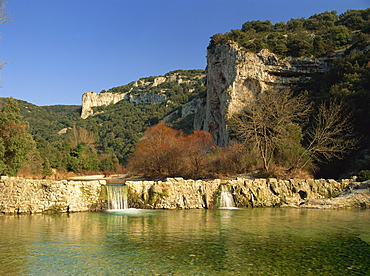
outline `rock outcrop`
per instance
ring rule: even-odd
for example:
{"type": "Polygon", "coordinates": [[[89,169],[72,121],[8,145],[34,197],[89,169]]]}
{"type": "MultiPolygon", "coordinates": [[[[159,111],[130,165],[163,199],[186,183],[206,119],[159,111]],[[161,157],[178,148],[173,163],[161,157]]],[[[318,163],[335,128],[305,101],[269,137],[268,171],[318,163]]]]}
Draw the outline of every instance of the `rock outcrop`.
{"type": "Polygon", "coordinates": [[[99,93],[91,92],[85,92],[82,97],[82,107],[81,118],[84,119],[94,114],[92,107],[105,106],[116,103],[122,100],[126,100],[137,105],[141,104],[142,105],[147,105],[164,102],[166,100],[166,96],[161,94],[153,93],[152,92],[136,94],[124,93],[117,93],[103,92],[99,93]]]}
{"type": "Polygon", "coordinates": [[[291,57],[281,59],[276,55],[264,49],[257,53],[247,52],[240,47],[234,42],[227,43],[218,45],[208,50],[207,61],[207,96],[205,108],[205,117],[199,116],[194,125],[199,126],[203,126],[203,130],[208,131],[212,134],[214,141],[219,145],[225,145],[228,141],[228,134],[226,122],[232,115],[253,104],[260,93],[269,89],[276,88],[280,89],[287,88],[289,84],[301,77],[309,77],[311,73],[318,72],[327,72],[329,69],[329,64],[327,60],[308,57],[293,58],[291,57]]]}
{"type": "MultiPolygon", "coordinates": [[[[176,110],[163,118],[162,121],[166,123],[169,122],[173,121],[179,118],[183,118],[189,116],[189,115],[198,114],[202,108],[204,104],[204,100],[200,98],[195,98],[190,101],[186,103],[176,110]]],[[[193,128],[197,129],[201,129],[201,126],[196,126],[193,128]]]]}
{"type": "Polygon", "coordinates": [[[338,195],[334,197],[325,199],[314,199],[308,200],[299,207],[306,208],[328,209],[339,208],[348,208],[353,207],[370,208],[370,181],[366,181],[357,183],[355,182],[348,185],[344,191],[338,195]]]}
{"type": "Polygon", "coordinates": [[[85,120],[88,116],[93,115],[93,107],[103,106],[107,106],[107,105],[116,103],[121,100],[125,98],[126,94],[113,93],[105,92],[103,93],[87,92],[83,94],[82,99],[82,105],[81,118],[85,120]]]}
{"type": "MultiPolygon", "coordinates": [[[[177,70],[166,74],[163,76],[143,78],[120,87],[114,88],[108,91],[103,91],[99,93],[89,92],[84,93],[82,97],[82,107],[81,118],[84,119],[94,114],[93,107],[104,106],[116,103],[122,100],[128,101],[136,105],[149,105],[171,101],[166,94],[171,88],[171,84],[165,84],[170,83],[178,85],[183,84],[190,86],[184,89],[191,93],[196,89],[192,88],[188,88],[194,85],[199,86],[205,76],[203,70],[177,70]]],[[[199,108],[197,102],[194,107],[194,101],[191,101],[182,108],[184,115],[179,114],[175,114],[175,117],[186,117],[189,113],[193,114],[198,111],[199,108]]]]}

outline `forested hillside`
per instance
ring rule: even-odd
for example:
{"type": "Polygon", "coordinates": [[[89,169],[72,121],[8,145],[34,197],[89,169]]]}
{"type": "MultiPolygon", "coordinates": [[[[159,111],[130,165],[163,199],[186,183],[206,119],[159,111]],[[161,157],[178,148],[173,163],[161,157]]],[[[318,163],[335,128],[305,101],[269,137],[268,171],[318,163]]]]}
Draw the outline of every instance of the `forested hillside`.
{"type": "MultiPolygon", "coordinates": [[[[153,87],[153,82],[156,77],[148,77],[122,86],[110,88],[107,92],[120,93],[125,93],[129,91],[132,95],[150,93],[163,93],[166,97],[166,102],[149,105],[133,103],[123,100],[115,104],[94,108],[95,115],[81,120],[81,106],[37,106],[23,101],[17,100],[21,115],[29,126],[29,131],[36,143],[31,162],[23,169],[24,174],[51,175],[53,169],[64,172],[83,173],[106,171],[106,173],[119,171],[126,162],[136,143],[140,138],[147,127],[156,124],[167,115],[174,111],[183,104],[196,97],[204,97],[205,93],[204,70],[178,70],[168,73],[162,77],[169,77],[170,81],[165,81],[153,87]]],[[[182,128],[186,131],[191,131],[193,123],[184,123],[190,119],[181,117],[168,124],[176,128],[182,128]]],[[[0,98],[0,106],[6,106],[6,99],[0,98]]]]}
{"type": "Polygon", "coordinates": [[[369,44],[370,22],[370,9],[365,10],[349,10],[342,14],[338,15],[336,11],[326,12],[319,14],[312,15],[308,19],[302,18],[291,19],[287,22],[280,22],[272,24],[270,20],[262,21],[248,21],[243,24],[241,29],[232,30],[224,34],[215,34],[211,39],[209,47],[231,40],[236,42],[248,51],[258,52],[262,49],[267,49],[279,55],[286,56],[314,56],[318,57],[331,54],[336,50],[348,47],[354,48],[363,49],[369,44]]]}
{"type": "MultiPolygon", "coordinates": [[[[186,165],[186,175],[206,177],[209,172],[222,174],[259,172],[264,176],[279,175],[280,171],[289,172],[299,169],[326,177],[340,177],[342,173],[347,172],[370,178],[370,66],[370,9],[362,10],[351,10],[339,15],[335,11],[316,14],[306,19],[300,18],[274,24],[269,21],[246,21],[240,29],[212,36],[208,49],[231,40],[237,42],[244,51],[257,53],[262,49],[267,49],[282,58],[287,57],[313,56],[325,58],[330,63],[330,70],[325,73],[315,73],[295,81],[290,88],[290,92],[277,95],[269,92],[257,99],[261,103],[272,97],[276,102],[285,94],[287,105],[299,98],[298,105],[310,107],[297,110],[303,115],[291,114],[285,125],[281,125],[270,119],[271,128],[264,128],[264,135],[252,135],[240,132],[241,126],[249,126],[258,114],[267,122],[267,108],[272,118],[279,114],[272,109],[273,105],[267,103],[265,110],[251,109],[238,117],[246,120],[239,126],[235,120],[228,121],[233,140],[226,148],[213,147],[202,133],[188,136],[181,132],[172,132],[163,126],[149,129],[133,155],[143,157],[136,171],[141,172],[146,160],[153,157],[145,154],[154,149],[157,158],[168,165],[166,170],[150,170],[166,175],[181,174],[181,164],[186,165]],[[150,139],[150,134],[162,132],[167,135],[165,140],[160,137],[146,149],[145,139],[150,139]],[[324,144],[318,144],[316,139],[320,134],[315,125],[327,126],[324,132],[327,136],[324,144]],[[185,153],[179,146],[191,149],[191,158],[181,160],[174,157],[175,152],[185,153]],[[254,150],[261,145],[256,137],[263,137],[268,145],[260,152],[254,150]],[[328,118],[335,113],[337,119],[335,124],[330,125],[328,118]],[[170,156],[177,165],[176,170],[169,172],[174,167],[166,156],[170,156]],[[339,125],[342,129],[328,133],[327,129],[335,129],[339,125]],[[195,155],[196,149],[202,149],[202,155],[195,155]],[[342,118],[343,125],[338,124],[338,118],[342,118]],[[194,165],[194,156],[200,159],[194,165]],[[162,145],[157,141],[168,141],[162,145]],[[193,144],[186,147],[186,141],[193,144]],[[192,166],[197,171],[189,171],[192,166]]],[[[206,79],[204,70],[177,70],[166,74],[160,78],[152,76],[131,83],[101,91],[113,93],[127,93],[129,99],[152,93],[165,96],[163,102],[152,104],[137,104],[137,101],[123,100],[107,106],[94,107],[92,116],[81,119],[81,106],[36,106],[23,101],[17,101],[23,119],[28,122],[29,130],[35,143],[31,143],[30,156],[21,171],[24,175],[49,176],[56,170],[67,173],[118,172],[125,165],[147,127],[153,126],[169,114],[175,114],[167,125],[191,134],[193,126],[193,114],[184,117],[174,112],[193,99],[206,97],[206,79]]],[[[5,118],[9,115],[7,106],[15,105],[0,99],[5,118]]]]}

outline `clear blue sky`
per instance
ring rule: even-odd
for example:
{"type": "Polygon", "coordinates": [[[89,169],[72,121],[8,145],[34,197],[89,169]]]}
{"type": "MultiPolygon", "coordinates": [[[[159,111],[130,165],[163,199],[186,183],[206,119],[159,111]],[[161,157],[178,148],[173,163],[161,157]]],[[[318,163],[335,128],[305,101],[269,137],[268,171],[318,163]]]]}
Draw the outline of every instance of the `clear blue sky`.
{"type": "Polygon", "coordinates": [[[161,75],[176,69],[206,69],[206,48],[209,42],[209,37],[216,33],[223,33],[233,29],[239,29],[244,22],[252,20],[270,20],[274,23],[288,20],[292,18],[308,17],[312,14],[335,10],[341,13],[349,9],[365,9],[370,7],[370,0],[181,0],[8,0],[7,8],[12,18],[11,22],[0,25],[0,59],[7,64],[0,73],[2,80],[1,97],[11,97],[27,101],[37,105],[71,104],[80,105],[83,92],[96,92],[116,86],[123,85],[143,77],[161,75]]]}

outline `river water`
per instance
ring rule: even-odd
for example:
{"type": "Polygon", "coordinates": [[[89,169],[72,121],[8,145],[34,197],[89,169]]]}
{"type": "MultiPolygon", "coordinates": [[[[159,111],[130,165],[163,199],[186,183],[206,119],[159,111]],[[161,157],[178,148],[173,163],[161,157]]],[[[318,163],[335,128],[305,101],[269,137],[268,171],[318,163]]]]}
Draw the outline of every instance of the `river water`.
{"type": "Polygon", "coordinates": [[[370,210],[325,210],[270,208],[259,209],[185,210],[127,210],[123,212],[81,213],[46,215],[0,216],[0,275],[7,275],[370,275],[370,210]]]}

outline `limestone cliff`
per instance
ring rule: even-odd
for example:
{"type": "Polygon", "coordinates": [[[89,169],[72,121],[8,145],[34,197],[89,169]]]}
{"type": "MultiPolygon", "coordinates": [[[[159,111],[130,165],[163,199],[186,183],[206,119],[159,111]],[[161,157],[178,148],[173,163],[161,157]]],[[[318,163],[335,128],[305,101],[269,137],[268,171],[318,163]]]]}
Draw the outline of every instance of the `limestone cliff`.
{"type": "MultiPolygon", "coordinates": [[[[172,112],[168,115],[163,118],[162,121],[166,123],[171,122],[179,118],[183,118],[188,116],[190,115],[197,114],[201,109],[204,102],[204,100],[200,98],[195,98],[190,101],[186,103],[179,108],[172,112]]],[[[201,129],[201,127],[194,126],[196,127],[193,128],[197,129],[201,129]]]]}
{"type": "Polygon", "coordinates": [[[257,53],[248,52],[239,47],[237,43],[232,42],[217,45],[208,50],[207,61],[207,97],[204,110],[205,116],[198,116],[198,121],[193,122],[195,126],[202,126],[203,130],[208,131],[212,134],[215,142],[219,145],[223,145],[227,143],[228,139],[228,134],[226,122],[231,116],[254,103],[257,95],[269,89],[276,88],[285,88],[299,77],[309,77],[310,74],[316,72],[327,72],[329,69],[329,64],[327,60],[310,57],[303,57],[295,58],[289,57],[281,59],[276,55],[264,49],[257,53]]]}
{"type": "Polygon", "coordinates": [[[81,118],[84,119],[93,114],[93,110],[92,107],[107,105],[118,102],[124,98],[126,94],[107,93],[98,93],[98,94],[94,92],[87,92],[83,94],[82,99],[82,105],[81,118]]]}
{"type": "MultiPolygon", "coordinates": [[[[202,80],[205,76],[203,70],[178,70],[167,73],[163,76],[143,78],[122,86],[113,88],[107,91],[103,91],[99,93],[91,92],[84,93],[82,97],[82,107],[81,118],[85,119],[89,116],[93,115],[93,107],[104,106],[117,103],[122,100],[128,101],[136,105],[149,105],[159,103],[168,102],[171,106],[175,104],[171,97],[176,89],[180,89],[183,93],[191,95],[197,92],[197,88],[204,85],[202,80]]],[[[183,113],[196,112],[198,110],[197,105],[194,108],[194,102],[184,106],[183,113]]]]}

